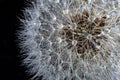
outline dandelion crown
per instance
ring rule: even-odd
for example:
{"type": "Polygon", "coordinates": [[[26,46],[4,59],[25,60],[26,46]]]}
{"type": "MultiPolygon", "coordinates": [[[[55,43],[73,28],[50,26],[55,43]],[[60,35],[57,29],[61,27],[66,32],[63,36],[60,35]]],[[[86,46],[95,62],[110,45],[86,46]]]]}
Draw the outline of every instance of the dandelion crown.
{"type": "Polygon", "coordinates": [[[22,50],[27,56],[23,61],[23,63],[27,66],[29,75],[33,75],[32,80],[120,80],[120,1],[118,0],[34,0],[31,7],[26,8],[24,11],[25,15],[24,14],[25,19],[22,19],[23,23],[22,29],[19,33],[20,42],[20,46],[22,50]]]}

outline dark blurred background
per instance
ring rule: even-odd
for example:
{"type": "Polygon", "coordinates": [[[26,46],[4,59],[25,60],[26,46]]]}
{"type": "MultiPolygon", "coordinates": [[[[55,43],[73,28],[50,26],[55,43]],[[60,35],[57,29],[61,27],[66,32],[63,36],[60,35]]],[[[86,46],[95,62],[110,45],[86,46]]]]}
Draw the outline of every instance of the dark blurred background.
{"type": "Polygon", "coordinates": [[[16,36],[15,34],[17,29],[19,29],[19,28],[18,24],[19,25],[18,21],[17,16],[20,16],[22,13],[21,9],[22,10],[24,8],[25,2],[24,4],[24,0],[0,0],[0,80],[28,80],[27,76],[25,72],[25,68],[22,66],[20,66],[21,62],[19,56],[18,57],[19,51],[19,50],[16,44],[16,36]]]}

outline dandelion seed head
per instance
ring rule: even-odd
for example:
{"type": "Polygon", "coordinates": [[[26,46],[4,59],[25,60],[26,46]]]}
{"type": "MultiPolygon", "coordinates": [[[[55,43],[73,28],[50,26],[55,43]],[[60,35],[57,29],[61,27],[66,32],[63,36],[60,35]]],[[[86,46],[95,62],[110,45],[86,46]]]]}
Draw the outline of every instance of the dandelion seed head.
{"type": "Polygon", "coordinates": [[[20,36],[23,40],[20,45],[22,45],[22,49],[28,53],[26,53],[27,57],[26,59],[25,57],[24,63],[28,66],[30,75],[31,74],[36,74],[30,79],[35,80],[39,80],[42,75],[42,80],[97,80],[119,80],[120,78],[120,59],[119,61],[120,55],[120,12],[119,1],[117,0],[62,0],[35,0],[36,2],[37,3],[33,3],[34,7],[34,8],[31,7],[25,11],[25,20],[23,28],[24,30],[22,31],[20,36]]]}

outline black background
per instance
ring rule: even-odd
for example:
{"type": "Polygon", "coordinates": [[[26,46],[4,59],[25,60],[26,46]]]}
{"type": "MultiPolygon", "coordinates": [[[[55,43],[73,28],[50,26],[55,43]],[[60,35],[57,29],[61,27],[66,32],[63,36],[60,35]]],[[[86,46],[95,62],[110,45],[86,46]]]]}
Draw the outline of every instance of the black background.
{"type": "Polygon", "coordinates": [[[24,0],[0,0],[0,80],[28,80],[27,76],[25,72],[25,69],[21,66],[19,65],[21,64],[20,60],[18,56],[19,52],[19,49],[17,47],[15,39],[16,41],[16,34],[15,36],[16,30],[17,30],[19,26],[17,25],[19,24],[18,21],[17,16],[20,16],[18,15],[23,13],[22,12],[21,10],[24,8],[25,2],[24,4],[24,0]]]}

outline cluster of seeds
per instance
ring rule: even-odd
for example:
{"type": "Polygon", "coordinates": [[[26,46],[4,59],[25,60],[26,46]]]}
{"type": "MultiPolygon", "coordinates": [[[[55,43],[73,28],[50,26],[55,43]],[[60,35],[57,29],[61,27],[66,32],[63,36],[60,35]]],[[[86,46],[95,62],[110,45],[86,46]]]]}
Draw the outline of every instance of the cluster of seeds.
{"type": "Polygon", "coordinates": [[[106,24],[106,18],[108,17],[104,16],[100,18],[96,18],[92,21],[89,20],[90,18],[89,14],[85,9],[82,14],[81,16],[81,14],[77,14],[69,17],[71,18],[70,20],[66,20],[63,24],[62,32],[61,35],[62,39],[66,41],[68,43],[67,46],[64,47],[67,47],[69,49],[73,49],[71,48],[75,49],[72,51],[76,51],[79,54],[81,54],[81,58],[84,58],[84,55],[88,53],[91,53],[92,56],[95,56],[100,51],[100,47],[101,47],[100,41],[103,40],[107,41],[107,37],[104,35],[102,35],[102,30],[103,32],[106,24]],[[73,48],[74,46],[76,48],[73,48]]]}
{"type": "Polygon", "coordinates": [[[23,20],[24,24],[23,29],[20,33],[20,40],[23,40],[20,42],[20,46],[23,52],[24,50],[26,54],[27,55],[24,60],[24,64],[26,65],[29,70],[30,75],[33,75],[31,80],[119,80],[120,78],[120,59],[119,61],[120,55],[120,8],[118,0],[35,0],[35,2],[33,2],[33,6],[25,10],[25,20],[23,20]]]}

